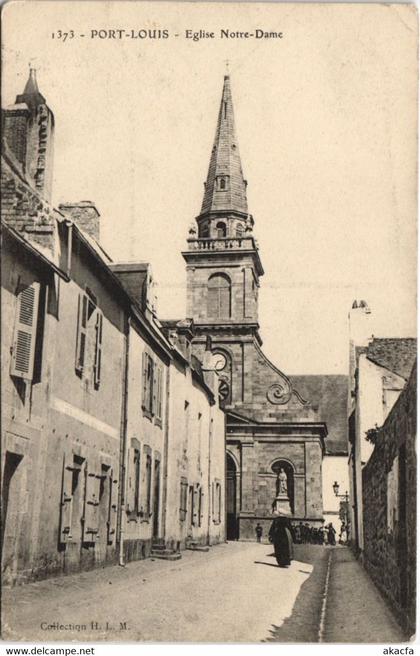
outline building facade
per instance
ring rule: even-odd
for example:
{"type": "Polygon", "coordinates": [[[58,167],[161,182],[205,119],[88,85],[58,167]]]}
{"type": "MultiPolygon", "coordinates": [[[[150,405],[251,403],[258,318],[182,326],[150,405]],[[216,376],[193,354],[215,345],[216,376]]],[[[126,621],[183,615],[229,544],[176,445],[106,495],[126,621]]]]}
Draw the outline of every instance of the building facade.
{"type": "Polygon", "coordinates": [[[351,530],[351,540],[356,551],[364,551],[363,488],[362,470],[369,461],[374,447],[369,435],[376,430],[383,425],[406,384],[416,357],[417,347],[417,340],[413,338],[377,338],[372,335],[372,314],[366,301],[354,301],[349,317],[350,321],[350,334],[349,421],[349,465],[351,530]]]}
{"type": "Polygon", "coordinates": [[[258,321],[258,294],[261,277],[264,273],[254,232],[254,220],[248,210],[246,188],[235,130],[232,99],[229,76],[225,76],[215,138],[211,154],[201,211],[190,230],[186,251],[182,253],[187,265],[187,315],[194,320],[196,334],[193,340],[193,352],[202,361],[206,350],[212,352],[212,365],[220,375],[219,395],[227,416],[227,530],[229,538],[254,539],[256,522],[262,523],[266,532],[277,502],[295,518],[318,526],[323,522],[322,466],[327,428],[309,399],[304,398],[288,377],[266,358],[263,352],[258,321]],[[283,470],[287,477],[287,494],[276,502],[279,490],[279,474],[283,470]]]}
{"type": "Polygon", "coordinates": [[[216,373],[205,372],[189,350],[180,348],[184,338],[181,326],[165,332],[155,313],[153,278],[149,263],[113,263],[100,244],[100,215],[93,202],[67,203],[55,208],[49,203],[54,118],[37,86],[33,70],[24,91],[4,113],[5,138],[2,161],[2,213],[3,247],[2,270],[2,538],[2,580],[11,584],[149,556],[168,557],[196,541],[209,545],[225,539],[225,446],[224,414],[214,393],[216,373]],[[188,420],[185,432],[179,432],[179,421],[183,422],[188,408],[188,420]]]}
{"type": "Polygon", "coordinates": [[[380,590],[388,600],[402,626],[410,637],[415,634],[416,615],[416,462],[417,369],[415,365],[401,394],[388,415],[383,425],[371,434],[371,442],[374,448],[368,463],[362,470],[363,490],[364,565],[380,590]]]}

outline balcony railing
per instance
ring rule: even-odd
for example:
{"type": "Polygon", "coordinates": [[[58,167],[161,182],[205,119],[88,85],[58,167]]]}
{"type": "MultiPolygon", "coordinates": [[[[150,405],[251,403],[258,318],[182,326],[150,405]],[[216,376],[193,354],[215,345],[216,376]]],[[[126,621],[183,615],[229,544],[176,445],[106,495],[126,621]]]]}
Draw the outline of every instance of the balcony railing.
{"type": "Polygon", "coordinates": [[[215,239],[211,238],[191,238],[187,240],[188,244],[188,250],[193,251],[210,251],[233,250],[241,249],[242,250],[253,250],[257,248],[257,245],[252,237],[235,237],[229,238],[219,238],[215,239]]]}

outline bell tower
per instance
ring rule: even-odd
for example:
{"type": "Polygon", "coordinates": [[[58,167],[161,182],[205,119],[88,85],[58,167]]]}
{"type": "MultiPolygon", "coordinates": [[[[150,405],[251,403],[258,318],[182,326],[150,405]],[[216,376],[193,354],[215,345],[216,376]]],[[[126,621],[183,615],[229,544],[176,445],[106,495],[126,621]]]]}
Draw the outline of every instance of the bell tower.
{"type": "Polygon", "coordinates": [[[6,143],[32,185],[44,199],[51,200],[53,165],[54,125],[54,116],[44,97],[39,91],[35,69],[31,68],[28,79],[22,94],[17,95],[15,103],[2,111],[3,132],[6,143]]]}
{"type": "Polygon", "coordinates": [[[247,183],[243,174],[235,128],[233,107],[229,76],[225,75],[215,137],[211,153],[201,210],[190,230],[187,242],[188,250],[182,253],[187,265],[187,316],[193,318],[196,329],[194,344],[197,356],[202,358],[205,343],[209,343],[210,338],[212,351],[226,360],[220,375],[223,383],[225,405],[236,405],[244,400],[244,348],[247,343],[261,342],[258,332],[258,300],[259,278],[264,273],[253,233],[254,221],[248,210],[246,191],[247,183]]]}

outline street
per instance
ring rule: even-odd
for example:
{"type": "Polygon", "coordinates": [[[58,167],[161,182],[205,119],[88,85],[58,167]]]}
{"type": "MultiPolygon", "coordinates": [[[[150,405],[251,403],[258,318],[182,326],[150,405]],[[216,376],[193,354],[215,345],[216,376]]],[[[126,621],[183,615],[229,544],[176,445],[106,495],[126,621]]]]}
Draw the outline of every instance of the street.
{"type": "Polygon", "coordinates": [[[402,642],[405,638],[367,574],[346,547],[332,548],[314,545],[295,545],[295,559],[289,568],[278,568],[270,545],[245,542],[231,542],[213,547],[208,553],[185,551],[180,561],[171,562],[150,559],[131,563],[124,567],[114,566],[93,571],[29,584],[3,592],[3,639],[41,641],[84,641],[241,642],[402,642]]]}

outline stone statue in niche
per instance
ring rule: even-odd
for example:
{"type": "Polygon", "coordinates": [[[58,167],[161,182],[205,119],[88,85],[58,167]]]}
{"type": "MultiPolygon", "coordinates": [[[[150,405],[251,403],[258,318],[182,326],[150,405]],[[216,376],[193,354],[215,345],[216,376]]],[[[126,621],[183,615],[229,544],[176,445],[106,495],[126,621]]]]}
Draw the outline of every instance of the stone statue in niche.
{"type": "Polygon", "coordinates": [[[287,475],[284,470],[285,469],[281,468],[277,475],[276,484],[276,496],[288,496],[288,492],[287,475]]]}

